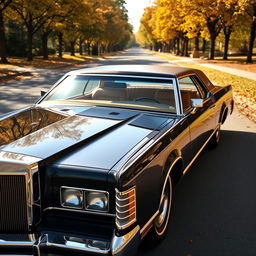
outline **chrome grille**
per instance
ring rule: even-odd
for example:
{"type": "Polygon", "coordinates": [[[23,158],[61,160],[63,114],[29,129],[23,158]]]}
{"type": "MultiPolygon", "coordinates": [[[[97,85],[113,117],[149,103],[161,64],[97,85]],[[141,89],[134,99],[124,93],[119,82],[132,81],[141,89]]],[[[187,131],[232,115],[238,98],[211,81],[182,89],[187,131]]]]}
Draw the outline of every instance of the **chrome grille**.
{"type": "Polygon", "coordinates": [[[28,231],[28,209],[27,186],[27,175],[0,175],[0,233],[9,232],[23,232],[28,231]]]}

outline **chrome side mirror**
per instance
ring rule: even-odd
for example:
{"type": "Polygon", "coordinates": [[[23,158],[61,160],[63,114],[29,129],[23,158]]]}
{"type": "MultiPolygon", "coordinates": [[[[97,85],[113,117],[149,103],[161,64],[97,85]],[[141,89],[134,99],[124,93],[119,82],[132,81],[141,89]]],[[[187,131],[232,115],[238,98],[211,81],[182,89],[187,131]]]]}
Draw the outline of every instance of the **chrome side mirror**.
{"type": "Polygon", "coordinates": [[[203,99],[191,99],[191,105],[193,109],[191,113],[194,114],[195,113],[197,108],[202,108],[203,106],[203,99]]]}
{"type": "Polygon", "coordinates": [[[203,107],[203,99],[191,99],[191,106],[194,108],[199,108],[203,107]]]}

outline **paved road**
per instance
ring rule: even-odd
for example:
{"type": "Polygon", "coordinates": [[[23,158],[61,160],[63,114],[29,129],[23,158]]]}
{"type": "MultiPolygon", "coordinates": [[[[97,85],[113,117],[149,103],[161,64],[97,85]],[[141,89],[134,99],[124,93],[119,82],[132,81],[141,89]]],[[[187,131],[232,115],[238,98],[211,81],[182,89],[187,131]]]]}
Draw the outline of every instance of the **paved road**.
{"type": "MultiPolygon", "coordinates": [[[[139,256],[208,256],[230,255],[235,256],[247,256],[256,255],[256,217],[256,184],[256,164],[255,160],[256,154],[256,125],[247,119],[234,112],[223,127],[222,139],[218,148],[212,151],[204,150],[175,190],[173,204],[171,221],[169,227],[169,232],[165,240],[159,246],[151,248],[144,240],[139,250],[139,256]]],[[[11,82],[6,85],[0,85],[0,112],[4,113],[12,109],[16,109],[33,100],[39,95],[40,88],[47,87],[62,74],[58,71],[47,70],[44,74],[37,78],[11,82]]],[[[93,65],[108,64],[133,64],[166,65],[165,61],[140,50],[135,49],[93,65]]]]}

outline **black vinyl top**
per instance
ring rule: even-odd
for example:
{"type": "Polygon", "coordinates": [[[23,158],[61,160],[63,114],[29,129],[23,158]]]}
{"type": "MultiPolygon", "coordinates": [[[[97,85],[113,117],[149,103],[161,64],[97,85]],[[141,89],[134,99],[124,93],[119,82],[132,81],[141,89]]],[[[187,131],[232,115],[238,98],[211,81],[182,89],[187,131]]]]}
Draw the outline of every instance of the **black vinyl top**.
{"type": "Polygon", "coordinates": [[[179,78],[188,75],[197,75],[208,88],[210,89],[214,87],[210,80],[206,76],[201,70],[195,69],[170,65],[105,65],[103,66],[99,66],[91,68],[79,69],[71,72],[68,74],[72,74],[76,75],[81,74],[90,75],[88,74],[97,75],[103,74],[108,75],[119,75],[126,76],[126,75],[139,77],[139,76],[159,78],[179,78]]]}
{"type": "Polygon", "coordinates": [[[103,66],[99,66],[91,68],[82,69],[74,71],[71,73],[88,74],[113,74],[128,75],[158,77],[171,77],[173,78],[177,77],[177,74],[190,70],[191,69],[178,67],[168,66],[161,66],[139,65],[105,65],[103,66]]]}

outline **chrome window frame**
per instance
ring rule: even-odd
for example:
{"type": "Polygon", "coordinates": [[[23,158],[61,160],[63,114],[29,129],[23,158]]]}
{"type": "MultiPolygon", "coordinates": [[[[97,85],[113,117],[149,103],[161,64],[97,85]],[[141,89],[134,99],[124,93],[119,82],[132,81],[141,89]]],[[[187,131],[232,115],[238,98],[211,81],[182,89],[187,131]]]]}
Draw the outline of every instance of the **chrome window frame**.
{"type": "Polygon", "coordinates": [[[209,92],[209,91],[203,82],[200,78],[196,73],[190,73],[177,77],[177,84],[178,90],[180,101],[179,100],[180,105],[181,115],[184,116],[190,113],[191,113],[191,109],[185,112],[183,110],[182,100],[181,93],[180,89],[179,80],[180,79],[187,77],[190,77],[192,81],[195,85],[197,89],[201,96],[201,93],[199,89],[198,90],[197,85],[194,83],[197,83],[199,87],[200,85],[205,93],[205,98],[203,98],[203,104],[204,104],[210,99],[209,92]],[[193,78],[199,80],[195,82],[193,79],[193,78]]]}
{"type": "MultiPolygon", "coordinates": [[[[95,73],[86,73],[88,74],[80,73],[72,73],[72,72],[65,75],[60,79],[50,88],[48,92],[35,103],[36,105],[40,105],[41,101],[42,103],[46,97],[63,81],[69,76],[74,75],[94,77],[113,77],[127,79],[131,78],[132,79],[146,79],[151,80],[149,79],[160,80],[165,80],[168,82],[172,81],[172,83],[174,90],[175,103],[176,113],[177,115],[182,115],[182,109],[180,103],[180,97],[177,79],[177,77],[173,76],[168,77],[164,76],[154,76],[132,75],[120,74],[122,75],[115,74],[95,73]]],[[[165,112],[165,111],[158,111],[161,112],[165,112]]],[[[175,113],[171,113],[174,114],[176,114],[175,113]]],[[[168,112],[166,111],[167,114],[168,112]]]]}

